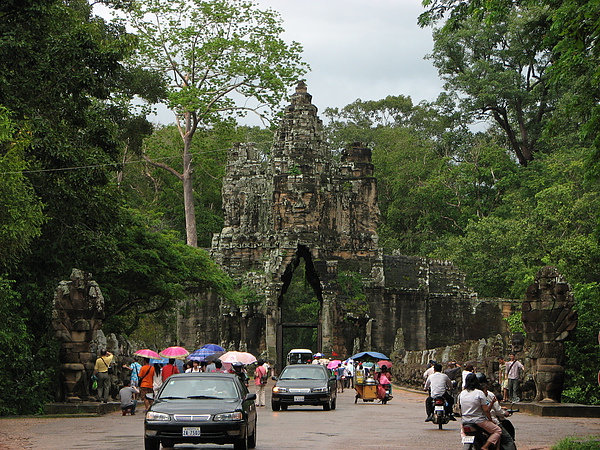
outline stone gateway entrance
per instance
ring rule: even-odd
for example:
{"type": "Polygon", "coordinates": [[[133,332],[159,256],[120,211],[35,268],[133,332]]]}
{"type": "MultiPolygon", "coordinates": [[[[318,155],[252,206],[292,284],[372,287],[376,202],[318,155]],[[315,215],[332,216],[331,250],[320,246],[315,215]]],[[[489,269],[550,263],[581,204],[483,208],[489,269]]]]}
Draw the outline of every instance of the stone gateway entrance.
{"type": "Polygon", "coordinates": [[[322,123],[305,84],[300,81],[286,109],[269,155],[260,154],[251,144],[239,144],[230,150],[222,191],[225,220],[224,229],[213,237],[211,256],[242,286],[247,286],[259,293],[259,298],[242,306],[231,306],[210,294],[198,302],[187,302],[179,317],[179,338],[189,348],[207,342],[217,342],[227,347],[249,351],[282,365],[286,332],[302,326],[316,331],[313,351],[349,356],[357,351],[371,349],[387,353],[402,349],[421,349],[496,333],[502,329],[502,302],[484,302],[464,285],[464,277],[451,263],[397,255],[384,255],[378,244],[377,226],[379,221],[377,186],[370,150],[357,142],[340,152],[329,151],[324,141],[322,123]],[[316,298],[318,313],[316,319],[287,321],[285,316],[286,292],[295,276],[305,277],[305,287],[316,298]],[[304,265],[304,274],[296,273],[300,263],[304,265]]]}

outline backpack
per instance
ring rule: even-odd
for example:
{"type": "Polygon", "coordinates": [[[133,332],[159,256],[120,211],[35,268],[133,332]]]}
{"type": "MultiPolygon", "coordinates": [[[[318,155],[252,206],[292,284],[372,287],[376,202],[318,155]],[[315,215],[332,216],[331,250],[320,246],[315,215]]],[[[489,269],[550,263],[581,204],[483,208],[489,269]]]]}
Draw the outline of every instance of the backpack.
{"type": "Polygon", "coordinates": [[[265,369],[265,373],[264,374],[260,376],[260,383],[263,384],[267,384],[268,380],[268,374],[266,369],[263,366],[263,369],[265,369]]]}

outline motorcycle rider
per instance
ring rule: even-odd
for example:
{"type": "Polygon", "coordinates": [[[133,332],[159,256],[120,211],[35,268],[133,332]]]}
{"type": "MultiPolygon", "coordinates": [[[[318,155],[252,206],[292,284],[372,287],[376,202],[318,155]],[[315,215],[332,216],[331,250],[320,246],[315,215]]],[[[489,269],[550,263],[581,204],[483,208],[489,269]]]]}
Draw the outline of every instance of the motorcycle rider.
{"type": "Polygon", "coordinates": [[[500,426],[502,430],[502,434],[500,442],[500,446],[501,450],[516,450],[516,446],[514,442],[514,434],[515,432],[514,427],[507,417],[511,415],[506,409],[501,407],[494,393],[488,390],[488,386],[487,379],[483,373],[477,373],[476,375],[481,386],[482,390],[488,399],[492,420],[495,424],[500,426]]]}
{"type": "Polygon", "coordinates": [[[459,402],[462,418],[463,425],[467,423],[474,423],[490,435],[481,450],[487,450],[491,448],[498,450],[502,433],[502,428],[493,423],[487,398],[483,392],[475,374],[470,372],[465,379],[465,386],[459,396],[459,402]]]}
{"type": "Polygon", "coordinates": [[[437,397],[443,397],[446,401],[445,412],[450,420],[456,420],[452,412],[452,407],[454,403],[454,399],[451,394],[453,387],[452,382],[446,373],[442,373],[442,365],[436,362],[433,366],[434,370],[432,374],[428,376],[424,386],[424,390],[429,390],[430,394],[427,398],[425,403],[427,416],[426,422],[433,420],[434,407],[433,406],[433,400],[437,397]]]}

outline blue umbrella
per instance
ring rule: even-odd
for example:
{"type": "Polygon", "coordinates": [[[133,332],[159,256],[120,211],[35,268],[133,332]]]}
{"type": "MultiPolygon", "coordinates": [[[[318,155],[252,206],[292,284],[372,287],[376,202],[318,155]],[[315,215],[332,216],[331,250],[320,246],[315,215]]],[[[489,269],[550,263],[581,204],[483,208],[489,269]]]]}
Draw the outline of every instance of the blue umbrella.
{"type": "Polygon", "coordinates": [[[203,349],[208,349],[213,351],[214,352],[225,352],[225,349],[222,347],[218,345],[214,344],[206,344],[201,347],[203,349]]]}
{"type": "Polygon", "coordinates": [[[381,353],[372,351],[364,351],[366,352],[361,352],[354,355],[349,358],[355,360],[368,356],[377,359],[389,360],[389,358],[385,355],[381,353]]]}
{"type": "Polygon", "coordinates": [[[150,359],[150,364],[161,364],[166,365],[168,362],[168,358],[163,358],[161,359],[150,359]]]}
{"type": "Polygon", "coordinates": [[[187,359],[194,361],[206,361],[206,358],[210,356],[215,355],[217,352],[207,348],[201,348],[197,350],[188,355],[187,359]]]}

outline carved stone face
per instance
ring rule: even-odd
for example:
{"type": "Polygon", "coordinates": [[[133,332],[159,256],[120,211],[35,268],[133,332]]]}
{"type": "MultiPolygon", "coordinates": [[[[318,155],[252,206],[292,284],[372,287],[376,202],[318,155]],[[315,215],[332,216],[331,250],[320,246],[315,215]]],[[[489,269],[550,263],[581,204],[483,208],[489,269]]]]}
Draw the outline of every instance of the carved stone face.
{"type": "Polygon", "coordinates": [[[518,332],[513,334],[512,341],[512,347],[514,352],[519,352],[523,350],[525,339],[522,333],[518,332]]]}

